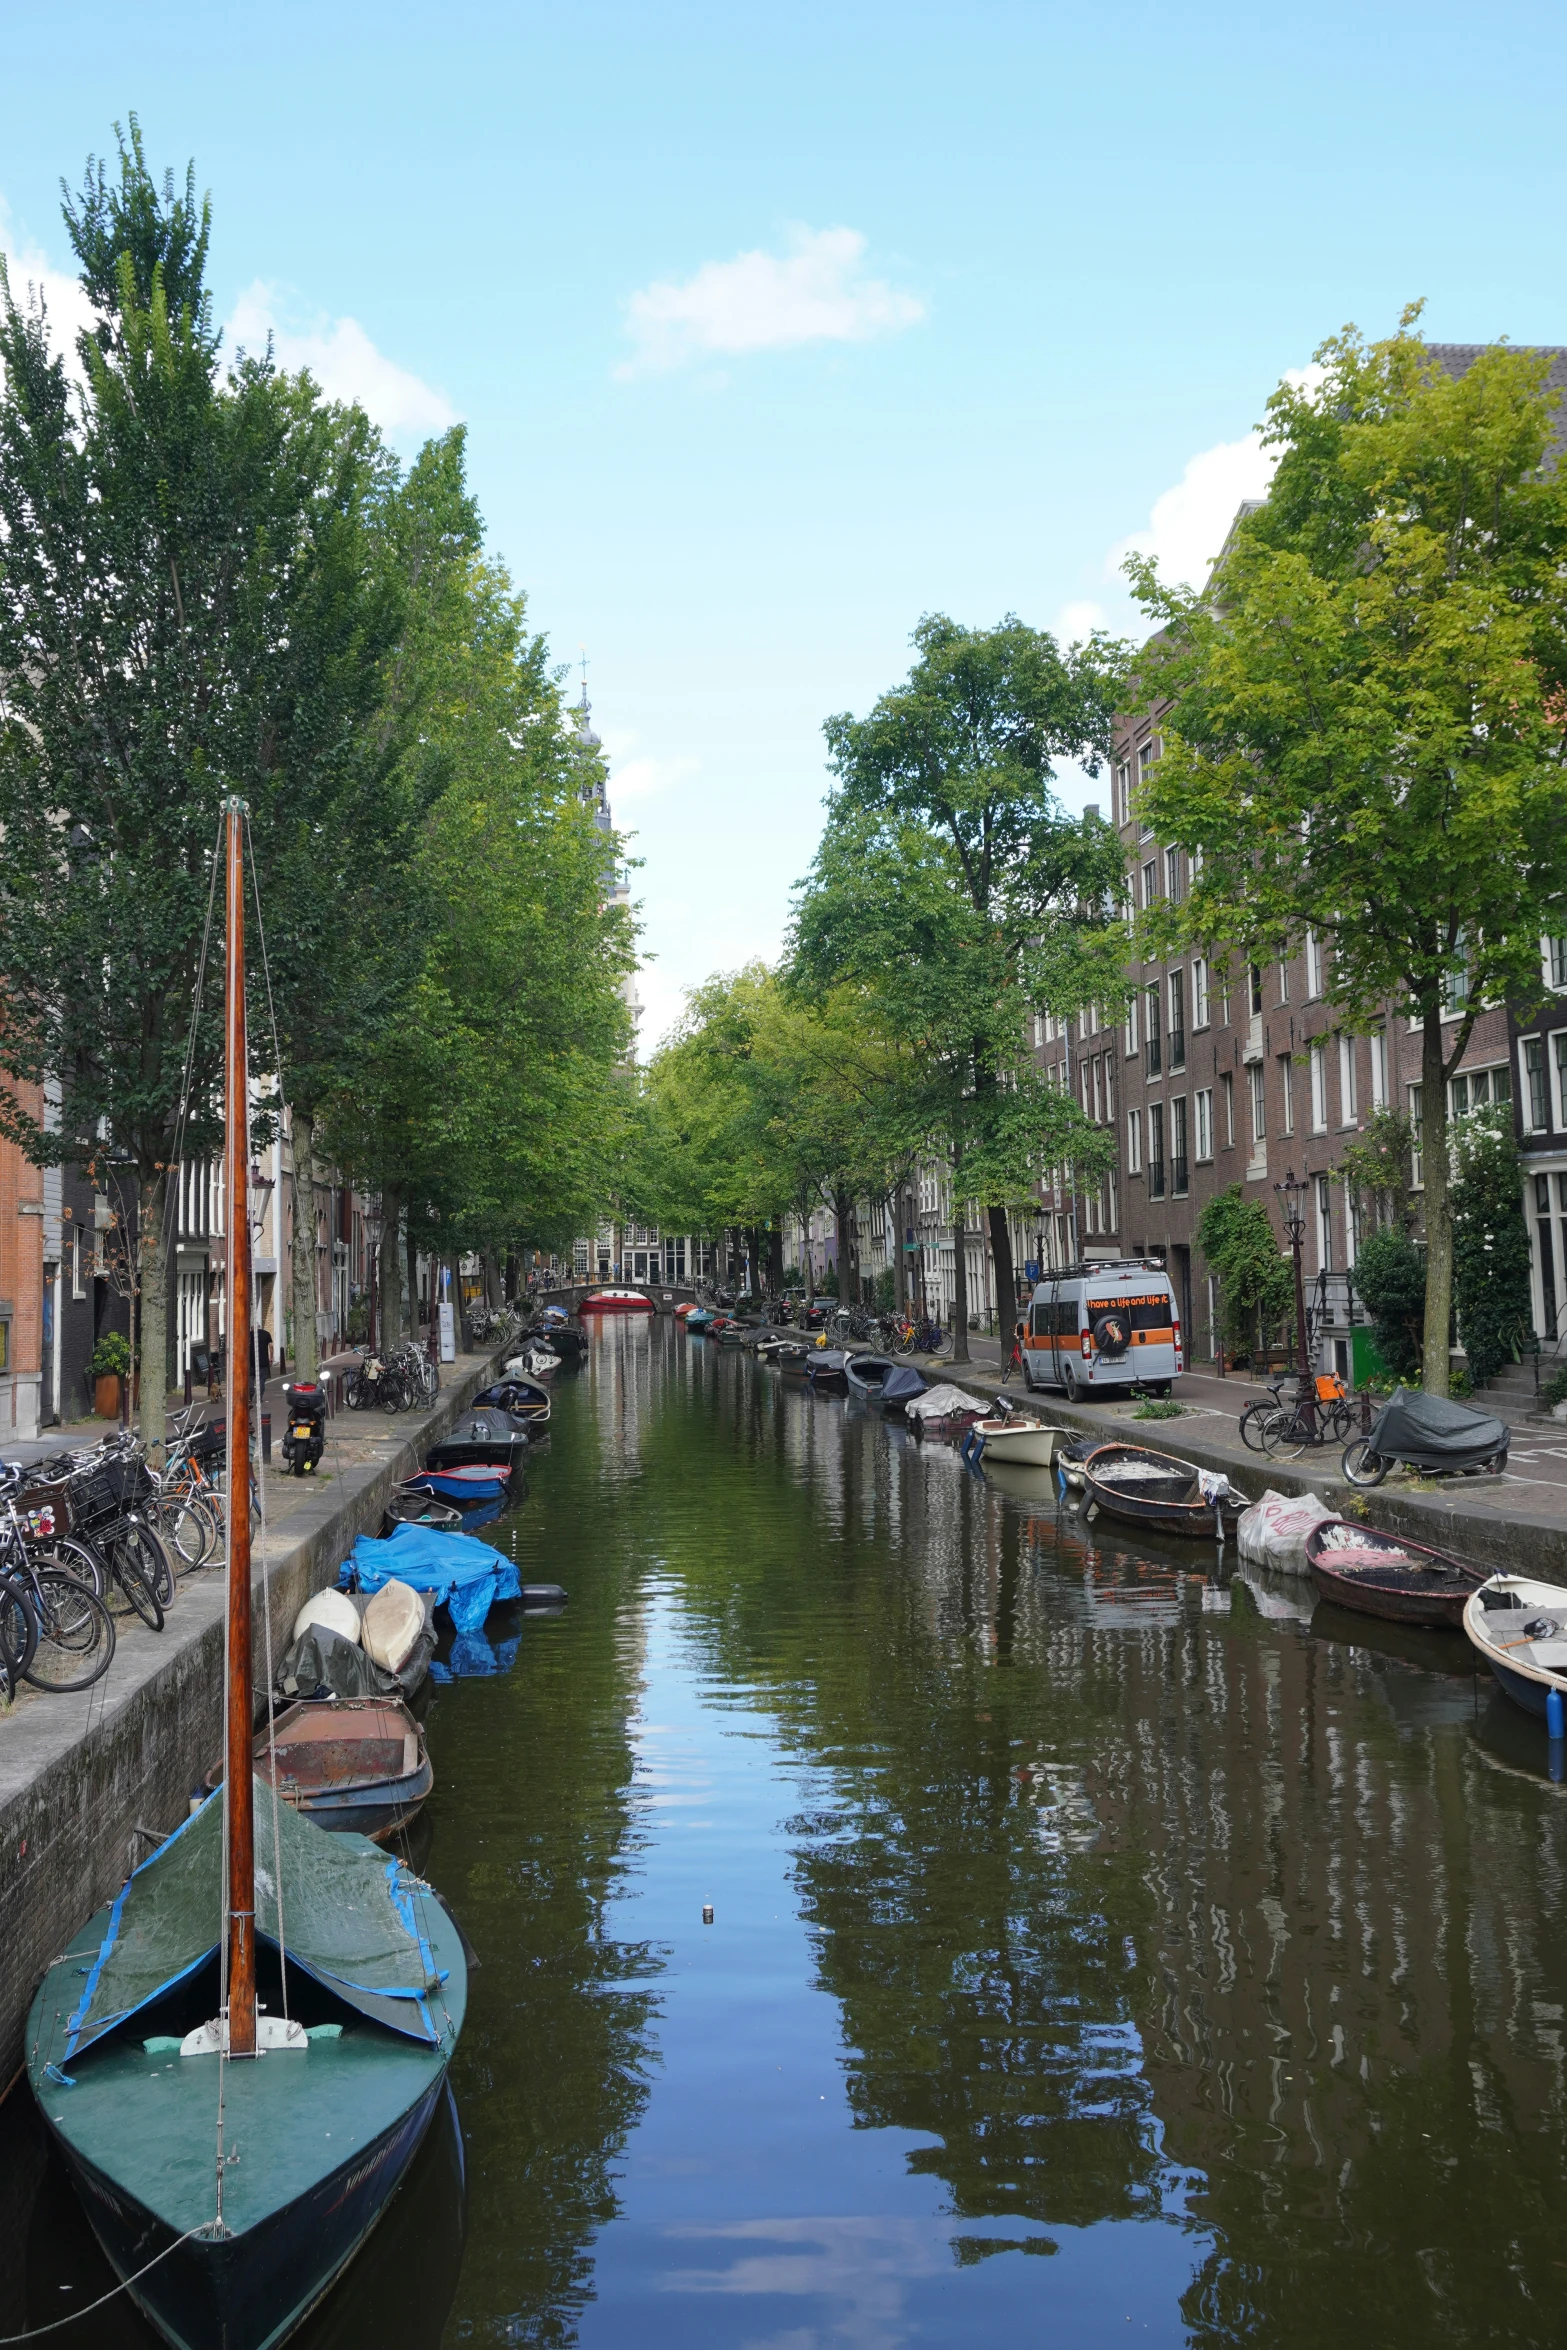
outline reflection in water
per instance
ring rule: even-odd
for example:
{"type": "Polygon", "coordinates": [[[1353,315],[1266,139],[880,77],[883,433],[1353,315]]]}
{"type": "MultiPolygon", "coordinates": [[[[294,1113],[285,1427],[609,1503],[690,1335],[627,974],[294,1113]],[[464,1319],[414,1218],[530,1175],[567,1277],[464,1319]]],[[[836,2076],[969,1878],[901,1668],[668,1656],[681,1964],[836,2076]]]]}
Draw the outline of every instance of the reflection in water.
{"type": "MultiPolygon", "coordinates": [[[[974,1478],[955,1456],[662,1325],[597,1331],[582,1374],[557,1380],[551,1457],[494,1538],[571,1598],[556,1621],[521,1620],[514,1669],[441,1686],[428,1719],[437,1776],[420,1861],[452,1900],[481,1961],[453,2081],[468,2151],[469,2229],[445,2341],[786,2350],[1035,2342],[1299,2345],[1554,2344],[1563,2329],[1564,1792],[1549,1784],[1539,1729],[1475,1688],[1459,1644],[1314,1608],[1303,1585],[1217,1572],[1211,1549],[1145,1548],[1056,1504],[1048,1480],[974,1478]]],[[[455,2262],[456,2226],[419,2214],[417,2260],[455,2262]]],[[[59,2268],[29,2254],[26,2304],[37,2323],[59,2268]]],[[[384,2280],[414,2240],[407,2220],[373,2252],[384,2280]]],[[[121,2322],[86,2350],[141,2340],[121,2322]]]]}

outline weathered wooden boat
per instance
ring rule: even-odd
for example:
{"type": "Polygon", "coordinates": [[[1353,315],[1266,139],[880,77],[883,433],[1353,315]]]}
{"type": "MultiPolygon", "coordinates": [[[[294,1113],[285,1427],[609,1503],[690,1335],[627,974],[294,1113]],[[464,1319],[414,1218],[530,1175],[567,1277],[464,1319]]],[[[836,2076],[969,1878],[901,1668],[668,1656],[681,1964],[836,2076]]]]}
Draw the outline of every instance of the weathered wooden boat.
{"type": "Polygon", "coordinates": [[[869,1353],[847,1355],[844,1366],[845,1380],[850,1392],[868,1399],[879,1399],[889,1377],[901,1367],[892,1359],[869,1353]]]}
{"type": "Polygon", "coordinates": [[[1439,1550],[1342,1519],[1328,1519],[1305,1537],[1307,1567],[1320,1598],[1359,1613],[1394,1622],[1461,1629],[1465,1604],[1471,1593],[1487,1580],[1487,1570],[1466,1565],[1439,1550]]]}
{"type": "Polygon", "coordinates": [[[807,1351],[805,1366],[806,1375],[813,1388],[838,1389],[847,1387],[846,1367],[847,1357],[841,1350],[813,1348],[807,1351]]]}
{"type": "MultiPolygon", "coordinates": [[[[433,1787],[433,1771],[419,1723],[401,1701],[367,1698],[344,1701],[306,1701],[282,1709],[254,1739],[257,1778],[264,1784],[275,1774],[281,1800],[325,1830],[355,1833],[379,1844],[414,1819],[433,1787]]],[[[207,1776],[209,1791],[222,1784],[221,1764],[207,1776]]]]}
{"type": "Polygon", "coordinates": [[[447,1530],[461,1530],[462,1510],[455,1504],[443,1501],[424,1488],[409,1492],[400,1487],[387,1503],[385,1515],[388,1525],[403,1523],[420,1524],[447,1530]]]}
{"type": "Polygon", "coordinates": [[[772,1330],[759,1335],[754,1344],[754,1351],[759,1361],[770,1361],[783,1349],[795,1343],[787,1334],[772,1330]]]}
{"type": "Polygon", "coordinates": [[[786,1341],[773,1350],[769,1358],[774,1367],[788,1374],[803,1378],[814,1349],[798,1341],[786,1341]]]}
{"type": "Polygon", "coordinates": [[[1553,1689],[1567,1702],[1567,1587],[1515,1575],[1496,1575],[1484,1582],[1466,1598],[1461,1621],[1466,1635],[1507,1696],[1533,1715],[1544,1716],[1553,1689]]]}
{"type": "MultiPolygon", "coordinates": [[[[242,1378],[230,1397],[224,1785],[155,1850],[49,1966],[32,2003],[25,2040],[28,2076],[45,2122],[106,2256],[137,2306],[175,2350],[277,2350],[362,2245],[400,2181],[440,2101],[465,2008],[466,1972],[461,1936],[430,1889],[360,1835],[325,1833],[252,1775],[250,1389],[242,1378]],[[265,1816],[265,1868],[255,1862],[257,1801],[265,1816]]],[[[233,1361],[250,1360],[253,1294],[248,1186],[250,1105],[244,995],[243,801],[226,803],[226,1324],[233,1361]]]]}
{"type": "Polygon", "coordinates": [[[1246,1505],[1245,1497],[1234,1491],[1222,1473],[1204,1472],[1182,1460],[1129,1443],[1098,1444],[1082,1461],[1082,1474],[1089,1507],[1151,1532],[1216,1540],[1229,1531],[1246,1505]]]}
{"type": "Polygon", "coordinates": [[[640,1291],[621,1288],[607,1288],[591,1294],[582,1300],[578,1310],[581,1315],[619,1313],[652,1313],[654,1309],[652,1300],[640,1291]]]}
{"type": "Polygon", "coordinates": [[[941,1382],[908,1400],[903,1407],[909,1426],[919,1435],[960,1439],[975,1422],[986,1415],[982,1400],[950,1382],[941,1382]]]}

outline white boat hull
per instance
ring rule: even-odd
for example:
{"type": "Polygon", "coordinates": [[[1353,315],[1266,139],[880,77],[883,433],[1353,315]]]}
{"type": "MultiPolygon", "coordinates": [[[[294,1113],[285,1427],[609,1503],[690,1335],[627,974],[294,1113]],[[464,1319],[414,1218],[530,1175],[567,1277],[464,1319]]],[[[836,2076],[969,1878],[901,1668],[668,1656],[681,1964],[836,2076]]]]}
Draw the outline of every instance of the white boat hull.
{"type": "Polygon", "coordinates": [[[984,1439],[984,1458],[996,1462],[1049,1468],[1066,1432],[1053,1427],[1002,1421],[981,1421],[974,1431],[984,1439]]]}

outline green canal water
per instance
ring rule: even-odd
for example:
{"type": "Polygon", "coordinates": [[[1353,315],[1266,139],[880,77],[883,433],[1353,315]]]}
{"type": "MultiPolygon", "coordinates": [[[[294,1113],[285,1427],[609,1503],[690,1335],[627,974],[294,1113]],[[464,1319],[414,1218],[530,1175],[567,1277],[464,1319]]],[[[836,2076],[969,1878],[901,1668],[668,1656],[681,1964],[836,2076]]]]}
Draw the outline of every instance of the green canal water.
{"type": "MultiPolygon", "coordinates": [[[[1543,1734],[1474,1682],[1458,1638],[1399,1634],[1313,1607],[1304,1588],[1229,1575],[1205,1549],[1142,1549],[1060,1507],[1044,1473],[972,1474],[956,1456],[662,1324],[606,1326],[558,1398],[526,1506],[493,1529],[532,1579],[568,1587],[560,1617],[491,1623],[496,1669],[438,1687],[428,1713],[437,1780],[415,1853],[458,1914],[480,1961],[445,2118],[369,2250],[300,2340],[310,2350],[437,2350],[437,2344],[583,2345],[583,2350],[950,2350],[977,2344],[1559,2344],[1567,2335],[1567,1793],[1547,1776],[1543,1734]]],[[[25,2321],[55,2319],[106,2281],[64,2183],[45,2169],[27,2230],[25,2321]]],[[[138,2350],[150,2339],[122,2303],[52,2338],[83,2350],[138,2350]]]]}

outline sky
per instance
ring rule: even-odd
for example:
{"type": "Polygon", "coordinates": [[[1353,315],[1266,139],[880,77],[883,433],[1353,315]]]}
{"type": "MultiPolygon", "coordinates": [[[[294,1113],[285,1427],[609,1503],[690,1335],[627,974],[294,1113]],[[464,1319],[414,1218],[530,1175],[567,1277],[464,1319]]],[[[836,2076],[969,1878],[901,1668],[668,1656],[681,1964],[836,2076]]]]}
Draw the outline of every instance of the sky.
{"type": "MultiPolygon", "coordinates": [[[[1567,343],[1559,93],[1567,66],[1567,8],[1328,0],[1308,12],[1251,5],[1017,5],[571,6],[274,1],[264,12],[81,0],[68,12],[8,3],[0,15],[0,247],[68,321],[72,296],[58,194],[134,109],[157,168],[190,160],[215,206],[211,283],[233,339],[311,368],[329,392],[360,398],[404,453],[460,417],[488,530],[558,658],[586,671],[644,923],[644,1055],[707,974],[777,952],[822,822],[824,717],[867,708],[908,669],[910,630],[930,610],[983,626],[1010,612],[1070,639],[1094,625],[1138,633],[1117,565],[1134,544],[1178,578],[1200,578],[1238,502],[1267,483],[1255,430],[1271,388],[1346,321],[1380,335],[1418,298],[1432,340],[1567,343]]],[[[1073,773],[1061,794],[1075,808],[1109,789],[1073,773]]]]}

